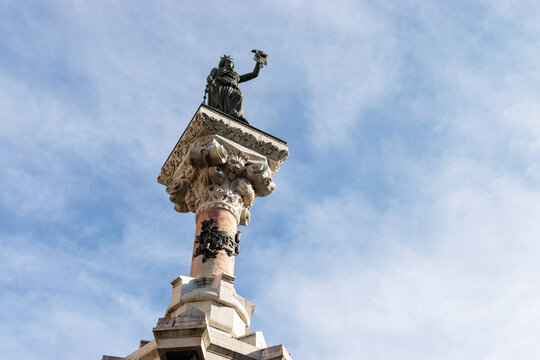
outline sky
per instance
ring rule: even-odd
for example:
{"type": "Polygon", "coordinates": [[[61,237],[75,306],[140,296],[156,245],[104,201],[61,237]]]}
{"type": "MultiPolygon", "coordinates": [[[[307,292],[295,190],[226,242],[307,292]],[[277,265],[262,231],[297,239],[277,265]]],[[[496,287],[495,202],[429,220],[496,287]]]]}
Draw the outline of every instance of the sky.
{"type": "Polygon", "coordinates": [[[35,359],[100,359],[103,354],[125,356],[138,348],[140,339],[153,339],[152,330],[170,302],[172,279],[188,273],[195,227],[193,214],[178,214],[156,178],[168,155],[202,101],[206,77],[222,56],[230,53],[240,74],[254,69],[252,48],[266,51],[269,62],[257,79],[242,84],[245,116],[255,127],[288,141],[290,156],[274,178],[277,188],[271,196],[256,200],[248,227],[242,228],[242,243],[235,270],[237,292],[256,304],[251,330],[263,332],[269,345],[284,344],[295,360],[540,359],[540,45],[540,4],[533,1],[317,1],[12,1],[0,0],[0,335],[0,358],[35,359]]]}

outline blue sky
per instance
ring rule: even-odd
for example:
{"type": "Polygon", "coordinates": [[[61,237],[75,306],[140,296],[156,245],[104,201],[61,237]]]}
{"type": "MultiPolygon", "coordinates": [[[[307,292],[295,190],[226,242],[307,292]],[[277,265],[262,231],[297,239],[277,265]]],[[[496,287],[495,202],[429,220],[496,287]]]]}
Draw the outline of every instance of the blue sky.
{"type": "Polygon", "coordinates": [[[256,201],[249,226],[243,229],[241,253],[236,260],[236,291],[256,304],[252,330],[262,330],[270,345],[283,343],[296,359],[531,359],[540,357],[540,107],[540,6],[534,1],[311,1],[246,2],[116,1],[0,1],[0,292],[0,357],[68,359],[97,359],[103,354],[126,355],[137,348],[140,339],[152,339],[151,330],[170,302],[170,281],[180,274],[188,274],[194,230],[194,214],[175,214],[162,185],[156,182],[158,171],[202,100],[206,76],[224,54],[233,55],[238,72],[252,71],[252,48],[262,49],[269,54],[269,64],[254,81],[243,84],[245,116],[255,126],[288,141],[291,155],[274,179],[277,189],[270,197],[256,201]]]}

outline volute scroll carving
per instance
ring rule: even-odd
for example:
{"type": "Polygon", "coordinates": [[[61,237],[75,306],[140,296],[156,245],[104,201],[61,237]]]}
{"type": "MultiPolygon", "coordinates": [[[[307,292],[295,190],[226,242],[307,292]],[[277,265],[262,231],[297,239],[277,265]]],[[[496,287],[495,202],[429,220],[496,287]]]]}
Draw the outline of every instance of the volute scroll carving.
{"type": "Polygon", "coordinates": [[[288,149],[285,142],[254,128],[247,125],[241,125],[237,122],[202,104],[201,106],[177,143],[162,168],[157,180],[161,184],[168,186],[181,168],[185,159],[197,140],[202,136],[213,134],[218,135],[239,145],[247,148],[267,158],[267,164],[274,175],[277,172],[289,154],[288,149]]]}
{"type": "Polygon", "coordinates": [[[191,148],[187,151],[184,162],[180,168],[181,171],[176,171],[166,190],[175,206],[175,210],[181,212],[193,212],[197,214],[211,208],[220,208],[231,212],[236,218],[239,225],[247,225],[250,217],[249,209],[253,206],[256,197],[268,196],[275,188],[272,178],[273,173],[265,157],[218,135],[208,135],[196,139],[191,148]]]}

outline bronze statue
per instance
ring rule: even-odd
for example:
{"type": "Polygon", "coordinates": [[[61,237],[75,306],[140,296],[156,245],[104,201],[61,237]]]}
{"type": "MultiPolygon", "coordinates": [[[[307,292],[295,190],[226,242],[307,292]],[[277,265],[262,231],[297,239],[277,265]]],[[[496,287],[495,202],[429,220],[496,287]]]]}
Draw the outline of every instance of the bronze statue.
{"type": "Polygon", "coordinates": [[[242,75],[238,75],[234,68],[234,61],[230,56],[224,55],[220,60],[218,68],[213,68],[207,78],[207,85],[205,95],[208,93],[208,105],[230,115],[235,117],[244,122],[248,123],[244,117],[243,108],[243,96],[238,84],[256,78],[259,74],[262,67],[267,64],[267,54],[259,50],[251,50],[255,54],[254,59],[256,62],[253,72],[242,75]]]}

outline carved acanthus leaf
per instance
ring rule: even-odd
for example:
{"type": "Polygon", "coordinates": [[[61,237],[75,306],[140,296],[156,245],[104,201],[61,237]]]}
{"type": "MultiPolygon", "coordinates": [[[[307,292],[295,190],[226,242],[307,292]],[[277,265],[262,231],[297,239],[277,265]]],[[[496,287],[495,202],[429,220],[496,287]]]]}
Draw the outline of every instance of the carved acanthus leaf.
{"type": "MultiPolygon", "coordinates": [[[[216,134],[221,136],[262,155],[268,158],[271,170],[275,174],[278,170],[288,155],[288,151],[284,143],[279,140],[250,127],[246,127],[233,122],[226,116],[221,115],[212,110],[202,106],[196,114],[166,161],[158,177],[158,183],[168,186],[173,177],[179,177],[177,173],[185,164],[186,157],[195,143],[204,134],[216,134]],[[227,124],[222,118],[230,122],[227,124]]],[[[197,166],[196,162],[192,165],[197,166]]],[[[211,156],[210,159],[216,159],[211,156]]]]}
{"type": "Polygon", "coordinates": [[[176,172],[167,189],[171,200],[175,205],[175,210],[182,212],[189,211],[199,213],[210,208],[219,208],[228,210],[235,216],[239,224],[246,225],[250,218],[249,210],[253,205],[257,196],[266,196],[274,190],[275,186],[271,179],[273,174],[264,157],[246,150],[215,135],[210,135],[196,139],[192,147],[186,153],[187,162],[182,165],[183,172],[176,172]]]}

